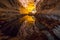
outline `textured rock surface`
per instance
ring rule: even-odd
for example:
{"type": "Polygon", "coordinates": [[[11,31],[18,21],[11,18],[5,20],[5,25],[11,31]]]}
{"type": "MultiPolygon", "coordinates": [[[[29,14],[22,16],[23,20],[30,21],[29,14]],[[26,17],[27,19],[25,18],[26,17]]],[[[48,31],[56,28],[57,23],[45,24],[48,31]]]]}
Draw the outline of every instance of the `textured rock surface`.
{"type": "MultiPolygon", "coordinates": [[[[53,12],[55,12],[56,13],[60,11],[60,0],[44,0],[41,2],[42,1],[38,2],[37,7],[37,13],[38,13],[51,14],[53,12]]],[[[60,13],[58,13],[58,14],[59,14],[60,13]]]]}
{"type": "Polygon", "coordinates": [[[60,12],[60,5],[59,4],[60,0],[45,0],[47,1],[43,0],[43,2],[39,2],[37,5],[37,14],[34,15],[34,16],[36,19],[35,23],[30,24],[26,22],[27,23],[24,22],[20,23],[20,17],[21,19],[24,15],[19,14],[19,8],[20,4],[16,1],[18,0],[0,0],[0,40],[60,40],[60,14],[59,16],[60,12]],[[40,4],[41,3],[43,4],[40,4]],[[55,6],[55,4],[56,4],[56,5],[55,6]],[[46,5],[47,5],[47,6],[46,7],[46,5]]]}

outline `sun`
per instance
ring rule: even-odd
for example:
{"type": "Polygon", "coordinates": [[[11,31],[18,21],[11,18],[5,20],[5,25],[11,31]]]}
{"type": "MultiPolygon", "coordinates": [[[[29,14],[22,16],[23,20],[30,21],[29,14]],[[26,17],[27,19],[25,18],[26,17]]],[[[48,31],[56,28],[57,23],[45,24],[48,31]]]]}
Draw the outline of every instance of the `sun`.
{"type": "MultiPolygon", "coordinates": [[[[36,13],[36,7],[34,1],[31,1],[31,0],[25,3],[22,3],[22,4],[19,9],[20,9],[20,14],[26,14],[26,16],[24,16],[21,21],[24,20],[30,22],[31,23],[35,21],[34,17],[31,16],[29,16],[30,13],[33,13],[33,14],[36,13]]],[[[25,0],[22,0],[25,1],[25,0]]],[[[27,1],[27,0],[26,1],[27,1]]]]}
{"type": "Polygon", "coordinates": [[[18,9],[20,9],[20,13],[23,14],[29,14],[30,12],[35,13],[36,11],[36,7],[34,2],[30,0],[28,3],[23,3],[21,7],[18,9]]]}

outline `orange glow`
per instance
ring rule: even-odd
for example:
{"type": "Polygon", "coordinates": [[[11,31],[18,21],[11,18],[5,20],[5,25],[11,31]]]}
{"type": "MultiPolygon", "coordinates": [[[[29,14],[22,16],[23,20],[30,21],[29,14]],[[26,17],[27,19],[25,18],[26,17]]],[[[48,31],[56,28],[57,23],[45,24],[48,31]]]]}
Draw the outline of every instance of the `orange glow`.
{"type": "Polygon", "coordinates": [[[36,10],[36,9],[35,5],[33,1],[29,1],[31,2],[28,2],[27,6],[25,8],[23,4],[21,8],[20,6],[20,13],[23,14],[30,14],[28,13],[34,11],[32,10],[36,10]]]}
{"type": "Polygon", "coordinates": [[[35,21],[34,17],[26,15],[27,16],[25,16],[22,18],[21,19],[22,22],[23,20],[28,22],[31,23],[35,22],[35,21]]]}
{"type": "MultiPolygon", "coordinates": [[[[24,4],[26,2],[22,3],[22,6],[21,5],[19,10],[20,10],[20,14],[29,14],[30,12],[33,12],[34,13],[34,10],[36,10],[35,4],[34,1],[31,0],[28,0],[29,2],[26,3],[26,4],[24,4]]],[[[32,16],[27,15],[22,18],[22,17],[20,21],[27,21],[28,23],[33,23],[35,20],[32,16]]],[[[25,0],[22,1],[25,1],[25,0]]],[[[20,1],[21,1],[21,0],[20,1]]],[[[27,0],[26,0],[27,1],[27,0]]]]}

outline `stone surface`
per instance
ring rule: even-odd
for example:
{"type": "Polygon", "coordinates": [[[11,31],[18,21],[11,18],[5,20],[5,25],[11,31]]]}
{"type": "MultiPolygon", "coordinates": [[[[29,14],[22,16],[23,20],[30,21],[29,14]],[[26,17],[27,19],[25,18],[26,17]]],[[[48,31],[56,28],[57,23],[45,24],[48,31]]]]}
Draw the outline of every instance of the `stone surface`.
{"type": "MultiPolygon", "coordinates": [[[[23,17],[26,15],[22,15],[20,14],[18,9],[20,5],[19,4],[17,1],[19,0],[0,0],[0,40],[60,40],[60,35],[59,37],[60,29],[59,31],[60,20],[60,14],[59,16],[60,12],[58,11],[60,11],[59,7],[60,8],[59,2],[60,2],[59,0],[47,0],[45,1],[43,0],[43,2],[39,2],[37,5],[37,12],[34,16],[36,19],[35,23],[30,24],[26,22],[25,24],[24,20],[21,24],[20,22],[21,20],[19,19],[23,17]],[[54,33],[56,32],[53,32],[57,30],[59,32],[54,33]],[[41,5],[39,4],[42,3],[41,5]],[[57,33],[58,35],[55,34],[57,33]],[[52,6],[52,4],[53,4],[53,5],[52,6]],[[55,4],[56,4],[56,5],[55,6],[55,4]],[[47,5],[47,6],[46,7],[46,5],[47,5]],[[49,5],[50,5],[50,6],[49,7],[49,5]],[[57,15],[57,13],[58,13],[58,14],[57,15]],[[54,30],[54,29],[55,29],[56,30],[54,30]]],[[[33,15],[32,14],[32,16],[33,16],[33,15]]]]}

